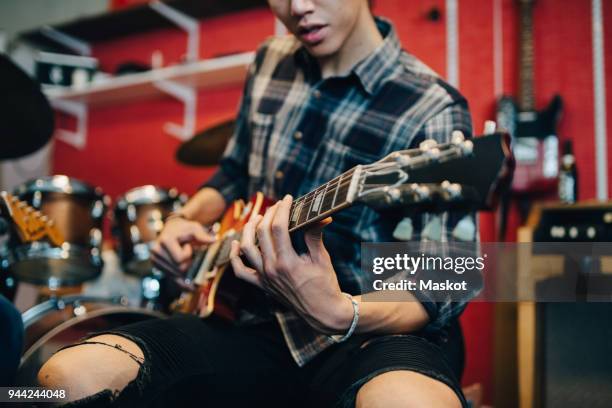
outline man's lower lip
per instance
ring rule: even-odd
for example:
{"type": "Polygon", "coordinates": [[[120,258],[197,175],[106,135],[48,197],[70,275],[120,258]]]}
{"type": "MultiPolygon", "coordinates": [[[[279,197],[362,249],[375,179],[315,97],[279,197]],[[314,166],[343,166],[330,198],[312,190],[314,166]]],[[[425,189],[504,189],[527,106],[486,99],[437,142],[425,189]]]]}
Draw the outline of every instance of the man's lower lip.
{"type": "Polygon", "coordinates": [[[305,33],[301,34],[300,36],[303,40],[305,42],[311,45],[314,45],[321,42],[324,38],[325,34],[325,26],[324,26],[315,30],[305,33]]]}

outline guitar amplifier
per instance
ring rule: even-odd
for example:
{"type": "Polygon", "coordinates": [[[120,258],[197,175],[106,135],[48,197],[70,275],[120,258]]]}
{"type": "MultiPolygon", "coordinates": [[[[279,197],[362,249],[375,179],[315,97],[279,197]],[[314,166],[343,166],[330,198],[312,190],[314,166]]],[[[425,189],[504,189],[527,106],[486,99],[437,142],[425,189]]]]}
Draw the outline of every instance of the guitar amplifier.
{"type": "MultiPolygon", "coordinates": [[[[579,290],[581,277],[589,281],[589,295],[575,302],[555,303],[542,302],[535,305],[535,351],[534,404],[539,407],[610,407],[612,403],[612,291],[612,272],[606,262],[594,256],[584,255],[583,262],[576,262],[575,268],[565,262],[563,275],[549,278],[536,284],[536,293],[545,293],[551,290],[558,290],[565,280],[574,281],[573,290],[579,290]],[[596,302],[588,302],[593,282],[597,282],[595,286],[597,293],[596,302]],[[572,273],[582,275],[577,278],[567,275],[572,273]],[[567,271],[574,268],[574,272],[567,271]]],[[[533,241],[546,242],[612,242],[612,203],[594,203],[588,204],[543,206],[534,216],[538,221],[533,233],[533,241]]]]}
{"type": "Polygon", "coordinates": [[[533,217],[540,217],[534,232],[533,241],[538,242],[612,242],[612,203],[608,204],[604,203],[591,203],[593,204],[561,205],[547,206],[543,207],[540,213],[533,217]]]}

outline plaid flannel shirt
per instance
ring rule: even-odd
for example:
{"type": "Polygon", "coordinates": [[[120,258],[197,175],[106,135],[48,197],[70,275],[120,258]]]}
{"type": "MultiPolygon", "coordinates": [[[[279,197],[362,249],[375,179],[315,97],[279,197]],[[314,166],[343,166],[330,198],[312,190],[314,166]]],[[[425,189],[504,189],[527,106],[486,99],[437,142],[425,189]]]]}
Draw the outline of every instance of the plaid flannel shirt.
{"type": "MultiPolygon", "coordinates": [[[[270,39],[261,46],[249,70],[237,120],[237,128],[227,147],[217,172],[204,185],[218,190],[228,203],[260,191],[270,198],[281,198],[286,194],[300,197],[355,165],[372,163],[392,151],[415,147],[424,139],[434,139],[440,142],[448,141],[453,130],[459,130],[469,137],[472,132],[471,121],[466,100],[461,94],[438,77],[430,68],[413,56],[403,51],[392,24],[382,19],[377,19],[377,25],[384,38],[383,44],[370,55],[358,63],[347,75],[322,79],[318,64],[293,36],[270,39]]],[[[334,215],[334,222],[325,229],[324,242],[331,255],[342,291],[354,294],[362,293],[368,280],[361,268],[360,242],[379,242],[394,241],[393,232],[401,217],[384,216],[362,205],[355,205],[334,215]]],[[[299,365],[303,365],[332,343],[328,337],[317,332],[291,310],[275,309],[275,313],[293,357],[299,365]]],[[[426,331],[442,333],[450,320],[461,313],[467,301],[428,301],[428,294],[421,294],[420,298],[430,318],[426,331]]],[[[442,217],[441,240],[453,240],[452,231],[465,214],[449,212],[442,217]]],[[[413,239],[425,241],[429,239],[422,231],[430,216],[424,214],[413,219],[413,239]]],[[[294,236],[294,245],[303,251],[303,242],[294,236]]]]}

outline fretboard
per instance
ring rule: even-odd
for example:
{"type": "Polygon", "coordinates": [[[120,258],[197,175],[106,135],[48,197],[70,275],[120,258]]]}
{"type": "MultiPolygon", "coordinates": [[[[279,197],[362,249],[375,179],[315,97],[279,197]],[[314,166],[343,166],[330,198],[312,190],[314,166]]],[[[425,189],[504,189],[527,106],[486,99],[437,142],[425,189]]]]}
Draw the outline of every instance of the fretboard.
{"type": "MultiPolygon", "coordinates": [[[[351,169],[332,180],[322,185],[309,193],[294,200],[291,206],[289,224],[289,231],[292,232],[315,222],[319,221],[340,210],[350,205],[349,196],[349,190],[351,182],[353,178],[354,169],[351,169]]],[[[211,264],[218,266],[228,263],[231,249],[231,241],[241,239],[241,231],[236,233],[223,239],[211,264]]]]}
{"type": "Polygon", "coordinates": [[[304,226],[321,220],[327,217],[331,214],[350,205],[348,198],[349,190],[354,170],[351,169],[307,194],[294,200],[292,204],[289,221],[289,230],[294,231],[304,226]]]}

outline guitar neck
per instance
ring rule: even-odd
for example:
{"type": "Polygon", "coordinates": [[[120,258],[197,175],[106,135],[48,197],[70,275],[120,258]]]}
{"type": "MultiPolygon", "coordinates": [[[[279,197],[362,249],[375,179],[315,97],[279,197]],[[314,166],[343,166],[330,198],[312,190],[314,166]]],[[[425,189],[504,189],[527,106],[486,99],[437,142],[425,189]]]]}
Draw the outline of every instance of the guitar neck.
{"type": "Polygon", "coordinates": [[[534,82],[534,51],[533,28],[533,4],[532,0],[520,0],[520,48],[519,71],[520,86],[519,95],[519,104],[522,111],[533,111],[535,107],[534,82]]]}
{"type": "Polygon", "coordinates": [[[357,179],[359,176],[357,168],[353,168],[305,195],[294,200],[292,204],[289,220],[289,228],[290,232],[319,221],[340,210],[347,207],[351,204],[357,179]]]}
{"type": "MultiPolygon", "coordinates": [[[[294,200],[290,209],[289,224],[289,231],[292,232],[322,220],[335,213],[351,205],[352,190],[354,181],[358,176],[355,167],[310,192],[294,200]]],[[[231,249],[231,241],[241,239],[241,232],[239,231],[227,237],[219,243],[219,247],[214,260],[212,260],[212,264],[220,266],[229,262],[229,256],[231,249]]],[[[197,264],[201,264],[203,260],[202,257],[197,264]]]]}

